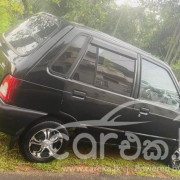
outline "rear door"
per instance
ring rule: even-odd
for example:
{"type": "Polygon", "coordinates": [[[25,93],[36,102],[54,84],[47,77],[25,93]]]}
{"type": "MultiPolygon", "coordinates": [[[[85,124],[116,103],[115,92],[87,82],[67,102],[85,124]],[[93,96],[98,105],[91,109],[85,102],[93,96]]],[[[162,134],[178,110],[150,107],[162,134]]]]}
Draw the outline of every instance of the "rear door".
{"type": "Polygon", "coordinates": [[[93,39],[89,45],[88,45],[83,57],[79,61],[78,65],[74,69],[70,77],[66,82],[64,95],[63,100],[63,111],[73,116],[79,121],[87,121],[83,123],[93,127],[89,128],[91,132],[97,132],[112,131],[116,130],[120,132],[124,133],[122,124],[123,122],[127,123],[132,118],[133,106],[131,105],[134,100],[132,97],[132,93],[134,85],[135,75],[136,60],[137,54],[131,52],[111,45],[102,41],[97,39],[93,39]],[[118,107],[124,104],[130,102],[130,105],[127,107],[118,107]]]}

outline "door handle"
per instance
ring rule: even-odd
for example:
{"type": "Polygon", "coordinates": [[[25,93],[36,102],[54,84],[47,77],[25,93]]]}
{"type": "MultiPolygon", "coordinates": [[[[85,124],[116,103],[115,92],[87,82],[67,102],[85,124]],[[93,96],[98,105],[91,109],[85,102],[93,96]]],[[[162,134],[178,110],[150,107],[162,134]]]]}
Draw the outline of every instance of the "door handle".
{"type": "Polygon", "coordinates": [[[145,108],[141,108],[139,113],[138,117],[141,117],[141,115],[146,116],[148,116],[150,111],[149,109],[145,108]]]}
{"type": "Polygon", "coordinates": [[[78,90],[73,90],[73,92],[72,97],[77,99],[84,100],[85,100],[86,94],[85,92],[77,91],[78,90]]]}

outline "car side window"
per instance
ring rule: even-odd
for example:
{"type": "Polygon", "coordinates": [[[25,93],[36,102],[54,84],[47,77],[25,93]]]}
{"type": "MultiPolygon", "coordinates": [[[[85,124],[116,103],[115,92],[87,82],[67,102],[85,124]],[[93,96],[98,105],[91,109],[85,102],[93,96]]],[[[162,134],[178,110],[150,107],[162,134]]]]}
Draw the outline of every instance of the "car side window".
{"type": "Polygon", "coordinates": [[[75,72],[73,76],[73,79],[79,81],[89,84],[91,84],[91,86],[94,82],[95,70],[95,66],[97,58],[97,48],[95,46],[89,45],[88,49],[86,54],[80,63],[80,64],[75,72]]]}
{"type": "Polygon", "coordinates": [[[177,108],[179,108],[180,102],[179,96],[176,88],[169,73],[164,69],[163,68],[148,61],[144,59],[142,61],[142,73],[141,78],[140,97],[141,99],[146,100],[152,101],[154,102],[168,105],[173,106],[177,108]]]}
{"type": "Polygon", "coordinates": [[[119,54],[114,53],[110,51],[99,48],[99,58],[97,68],[97,72],[95,81],[95,85],[98,87],[117,93],[128,96],[130,96],[132,91],[134,77],[135,69],[135,60],[132,59],[119,54]]]}
{"type": "Polygon", "coordinates": [[[78,57],[87,39],[87,37],[85,36],[79,36],[73,40],[71,44],[60,57],[58,57],[54,64],[53,64],[51,68],[52,70],[53,71],[57,73],[63,74],[67,74],[74,62],[78,57]]]}

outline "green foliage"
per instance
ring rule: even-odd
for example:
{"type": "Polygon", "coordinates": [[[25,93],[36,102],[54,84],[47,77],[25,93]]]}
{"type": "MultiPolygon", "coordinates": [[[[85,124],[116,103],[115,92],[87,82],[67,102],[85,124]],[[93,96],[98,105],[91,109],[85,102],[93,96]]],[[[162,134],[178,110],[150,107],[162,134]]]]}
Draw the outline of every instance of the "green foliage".
{"type": "MultiPolygon", "coordinates": [[[[135,176],[165,178],[179,178],[180,174],[179,170],[173,170],[167,167],[163,164],[159,162],[149,161],[145,161],[144,159],[140,158],[136,160],[132,161],[128,161],[123,159],[119,156],[119,152],[118,147],[114,146],[107,145],[105,149],[106,149],[105,159],[89,159],[85,160],[77,158],[73,152],[69,151],[69,158],[62,160],[56,160],[50,163],[45,164],[35,163],[31,163],[24,160],[19,151],[17,145],[14,150],[8,151],[8,141],[9,137],[1,133],[0,136],[0,154],[1,152],[0,161],[0,173],[5,172],[22,172],[35,173],[39,173],[43,174],[44,172],[57,173],[88,173],[117,175],[130,176],[135,176]]],[[[92,146],[86,143],[82,143],[79,147],[80,147],[80,152],[88,153],[92,146]]]]}
{"type": "Polygon", "coordinates": [[[156,13],[157,14],[157,18],[158,28],[154,33],[153,37],[152,35],[152,40],[150,44],[150,52],[151,52],[162,59],[166,61],[170,64],[175,64],[180,58],[180,42],[179,44],[180,38],[179,34],[180,24],[180,7],[179,0],[141,0],[141,5],[147,9],[152,11],[152,13],[156,13]]]}
{"type": "Polygon", "coordinates": [[[174,72],[180,83],[180,59],[177,63],[172,66],[174,72]]]}
{"type": "Polygon", "coordinates": [[[12,25],[22,18],[23,8],[22,3],[21,5],[21,1],[15,0],[10,0],[12,1],[6,0],[0,0],[0,17],[1,15],[0,22],[1,26],[0,30],[0,34],[1,34],[5,31],[12,25]]]}

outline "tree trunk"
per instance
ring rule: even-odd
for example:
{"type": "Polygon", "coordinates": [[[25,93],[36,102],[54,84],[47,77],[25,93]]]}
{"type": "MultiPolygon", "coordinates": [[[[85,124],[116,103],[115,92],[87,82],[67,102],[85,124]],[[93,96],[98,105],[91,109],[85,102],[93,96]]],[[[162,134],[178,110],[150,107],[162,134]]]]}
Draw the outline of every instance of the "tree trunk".
{"type": "Polygon", "coordinates": [[[175,64],[177,60],[177,58],[180,52],[180,43],[177,48],[176,52],[170,64],[171,65],[175,64]]]}
{"type": "Polygon", "coordinates": [[[27,0],[22,0],[22,1],[24,8],[24,17],[28,17],[29,15],[29,6],[27,0]]]}
{"type": "Polygon", "coordinates": [[[115,37],[119,26],[120,22],[122,19],[122,11],[117,21],[117,23],[113,32],[112,35],[113,36],[115,37]]]}
{"type": "Polygon", "coordinates": [[[178,32],[178,29],[180,21],[179,21],[177,25],[176,26],[175,30],[171,39],[170,43],[167,54],[166,53],[165,61],[168,62],[170,52],[173,45],[175,39],[178,32]]]}
{"type": "Polygon", "coordinates": [[[178,41],[179,35],[180,21],[180,19],[178,22],[175,30],[173,36],[171,40],[169,49],[166,56],[165,61],[170,64],[171,60],[171,57],[175,47],[176,47],[178,41]]]}
{"type": "Polygon", "coordinates": [[[172,58],[171,60],[172,56],[172,55],[179,41],[180,37],[180,32],[178,32],[178,33],[175,40],[173,44],[173,46],[170,52],[169,57],[167,60],[168,64],[171,64],[172,58]]]}

